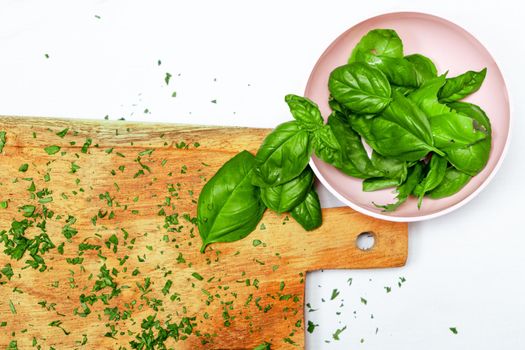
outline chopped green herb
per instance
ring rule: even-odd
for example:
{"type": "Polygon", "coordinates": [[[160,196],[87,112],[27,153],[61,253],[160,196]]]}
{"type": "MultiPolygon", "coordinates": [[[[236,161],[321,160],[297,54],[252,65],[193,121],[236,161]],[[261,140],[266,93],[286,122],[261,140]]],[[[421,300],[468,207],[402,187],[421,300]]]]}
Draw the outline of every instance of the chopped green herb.
{"type": "Polygon", "coordinates": [[[193,272],[192,275],[194,278],[200,281],[202,281],[204,279],[199,273],[195,272],[193,272]]]}
{"type": "Polygon", "coordinates": [[[164,82],[165,80],[166,85],[169,85],[170,80],[172,76],[172,73],[171,75],[168,71],[165,75],[164,82]]]}
{"type": "Polygon", "coordinates": [[[455,327],[450,327],[449,330],[454,334],[458,334],[457,328],[455,327]]]}
{"type": "Polygon", "coordinates": [[[15,307],[12,301],[13,300],[9,300],[9,306],[12,314],[17,314],[16,308],[15,307]]]}
{"type": "Polygon", "coordinates": [[[1,154],[6,143],[6,132],[4,131],[0,131],[0,152],[1,154]]]}
{"type": "Polygon", "coordinates": [[[331,300],[334,300],[340,293],[337,289],[333,289],[331,297],[331,300]]]}
{"type": "Polygon", "coordinates": [[[67,134],[69,130],[69,128],[67,128],[63,129],[63,130],[56,133],[56,135],[60,137],[60,138],[64,138],[67,134]]]}
{"type": "Polygon", "coordinates": [[[332,334],[333,339],[338,341],[339,340],[341,339],[339,338],[342,332],[346,330],[347,326],[342,327],[344,328],[338,329],[337,329],[333,335],[332,334]]]}
{"type": "Polygon", "coordinates": [[[87,153],[89,147],[92,143],[92,139],[91,138],[87,138],[84,143],[81,149],[81,152],[85,154],[87,153]]]}
{"type": "Polygon", "coordinates": [[[59,152],[61,148],[62,147],[60,147],[56,145],[52,145],[45,148],[44,147],[45,152],[49,155],[53,155],[59,152]]]}
{"type": "Polygon", "coordinates": [[[319,326],[318,324],[314,324],[313,322],[309,320],[308,323],[307,331],[311,334],[314,332],[315,328],[319,326]]]}

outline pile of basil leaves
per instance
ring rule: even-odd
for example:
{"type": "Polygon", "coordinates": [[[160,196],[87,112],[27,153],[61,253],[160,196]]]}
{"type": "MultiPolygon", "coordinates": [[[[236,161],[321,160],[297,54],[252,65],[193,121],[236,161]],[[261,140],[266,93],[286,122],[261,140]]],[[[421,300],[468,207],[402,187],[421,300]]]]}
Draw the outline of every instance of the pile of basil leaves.
{"type": "Polygon", "coordinates": [[[348,63],[333,70],[329,78],[330,104],[332,111],[325,125],[317,105],[308,99],[290,94],[285,99],[295,120],[281,124],[266,137],[255,156],[244,150],[227,162],[203,188],[198,203],[198,227],[203,243],[201,251],[210,243],[235,241],[243,238],[256,228],[267,207],[278,213],[289,212],[293,218],[307,230],[312,230],[320,226],[322,221],[319,199],[312,185],[315,177],[307,164],[312,153],[349,176],[363,179],[363,191],[374,191],[396,186],[397,195],[395,204],[377,205],[387,211],[394,211],[412,195],[417,196],[419,208],[425,195],[434,199],[446,197],[457,192],[487,164],[491,148],[491,124],[485,112],[477,105],[458,101],[479,89],[486,75],[486,70],[472,71],[450,78],[439,74],[432,60],[418,53],[404,56],[402,41],[393,29],[375,29],[365,35],[353,50],[348,63]],[[373,149],[370,157],[363,145],[363,141],[373,149]]]}

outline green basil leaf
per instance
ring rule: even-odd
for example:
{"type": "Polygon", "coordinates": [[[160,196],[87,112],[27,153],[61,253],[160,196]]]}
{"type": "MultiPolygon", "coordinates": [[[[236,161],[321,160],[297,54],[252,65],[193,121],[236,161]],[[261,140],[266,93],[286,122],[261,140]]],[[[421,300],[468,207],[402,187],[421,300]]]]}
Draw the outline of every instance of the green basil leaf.
{"type": "Polygon", "coordinates": [[[431,117],[437,115],[445,114],[451,112],[451,109],[444,104],[439,102],[437,96],[439,91],[445,83],[446,79],[445,75],[442,75],[435,78],[429,80],[418,89],[409,94],[408,98],[413,102],[425,113],[427,117],[431,117]]]}
{"type": "Polygon", "coordinates": [[[405,181],[407,176],[407,168],[408,170],[407,162],[393,158],[387,158],[382,156],[374,151],[371,157],[371,161],[375,168],[379,170],[384,176],[384,177],[397,180],[398,183],[395,185],[399,185],[405,181]]]}
{"type": "Polygon", "coordinates": [[[405,56],[405,59],[411,63],[412,63],[420,78],[422,83],[437,77],[437,69],[435,65],[432,60],[425,56],[420,54],[413,54],[411,55],[405,56]]]}
{"type": "Polygon", "coordinates": [[[380,55],[390,57],[403,57],[403,44],[397,33],[393,30],[389,29],[377,29],[369,31],[365,36],[362,37],[360,41],[353,50],[348,62],[349,63],[363,60],[363,55],[370,55],[368,54],[380,55]]]}
{"type": "Polygon", "coordinates": [[[420,183],[415,187],[414,191],[414,195],[418,196],[418,208],[420,208],[422,203],[423,198],[427,192],[431,191],[439,185],[444,179],[447,168],[448,163],[447,159],[438,155],[433,154],[429,163],[429,169],[427,173],[420,183]]]}
{"type": "Polygon", "coordinates": [[[364,147],[361,139],[357,133],[353,130],[345,117],[339,113],[336,112],[331,114],[328,119],[328,124],[333,132],[341,147],[342,157],[342,163],[341,170],[351,176],[359,178],[365,178],[383,176],[382,172],[377,170],[372,163],[364,147]]]}
{"type": "Polygon", "coordinates": [[[491,136],[492,131],[490,121],[484,111],[478,106],[473,104],[462,102],[455,102],[448,104],[452,109],[461,115],[471,117],[477,124],[479,129],[479,126],[483,127],[486,133],[487,137],[483,140],[463,148],[455,148],[447,150],[447,157],[450,163],[460,170],[468,174],[473,176],[480,172],[485,166],[487,164],[490,154],[492,141],[491,136]]]}
{"type": "Polygon", "coordinates": [[[256,155],[256,166],[254,169],[253,184],[262,187],[275,186],[286,183],[299,175],[306,168],[312,152],[312,143],[310,139],[310,133],[302,128],[297,121],[291,121],[279,125],[265,138],[256,155]]]}
{"type": "Polygon", "coordinates": [[[378,69],[384,73],[390,83],[400,86],[415,87],[419,87],[423,80],[415,66],[411,62],[404,58],[395,58],[383,56],[370,55],[366,55],[363,61],[370,65],[370,66],[378,69]]]}
{"type": "Polygon", "coordinates": [[[451,102],[459,100],[479,90],[485,78],[487,69],[485,68],[478,72],[474,71],[467,71],[467,72],[455,77],[447,79],[445,84],[439,93],[439,100],[443,102],[451,102]]]}
{"type": "Polygon", "coordinates": [[[444,150],[447,154],[451,153],[450,150],[461,148],[472,145],[487,138],[487,131],[483,129],[478,129],[474,120],[467,116],[454,112],[431,117],[430,122],[435,143],[436,146],[444,150]]]}
{"type": "Polygon", "coordinates": [[[281,185],[261,188],[261,198],[267,207],[278,213],[289,211],[298,205],[303,202],[313,183],[314,176],[312,171],[308,166],[299,176],[288,182],[281,185]]]}
{"type": "Polygon", "coordinates": [[[204,186],[199,197],[197,209],[197,221],[199,232],[203,242],[201,252],[203,252],[208,244],[218,242],[230,242],[239,240],[245,237],[255,229],[266,208],[260,198],[259,188],[251,184],[251,178],[253,170],[256,164],[255,157],[247,151],[242,151],[223,165],[218,171],[204,186]]]}
{"type": "Polygon", "coordinates": [[[487,137],[487,131],[476,127],[476,121],[468,116],[457,113],[438,101],[437,96],[438,92],[445,82],[445,77],[441,76],[434,79],[430,80],[419,89],[410,94],[408,98],[412,101],[428,116],[434,139],[434,145],[439,148],[444,150],[448,153],[448,149],[462,148],[473,144],[487,137]]]}
{"type": "Polygon", "coordinates": [[[303,128],[310,131],[314,131],[324,126],[324,122],[318,107],[317,104],[306,98],[295,95],[290,94],[285,97],[285,101],[288,105],[291,113],[300,125],[303,128]]]}
{"type": "Polygon", "coordinates": [[[365,192],[369,192],[376,191],[397,186],[400,185],[399,180],[394,178],[380,177],[376,177],[378,178],[373,178],[365,179],[362,184],[362,190],[365,192]]]}
{"type": "Polygon", "coordinates": [[[294,208],[290,213],[291,215],[305,230],[310,231],[315,229],[319,227],[322,223],[322,213],[319,198],[314,188],[311,188],[303,202],[294,208]]]}
{"type": "Polygon", "coordinates": [[[334,98],[331,94],[328,101],[329,106],[333,112],[337,112],[342,114],[346,116],[346,115],[350,114],[350,111],[344,106],[336,100],[334,98]]]}
{"type": "Polygon", "coordinates": [[[403,86],[392,85],[391,87],[393,91],[395,91],[405,96],[409,95],[411,93],[415,90],[415,88],[403,86]]]}
{"type": "Polygon", "coordinates": [[[418,162],[413,167],[409,169],[409,171],[406,182],[405,182],[397,188],[397,194],[396,198],[397,200],[394,204],[381,205],[373,204],[377,206],[375,207],[381,208],[385,211],[390,212],[395,210],[402,204],[406,201],[415,188],[419,182],[422,174],[422,165],[418,162]]]}
{"type": "Polygon", "coordinates": [[[450,196],[458,192],[469,182],[472,177],[471,176],[460,171],[453,167],[449,167],[446,171],[444,177],[442,181],[435,189],[428,193],[428,196],[433,199],[438,199],[450,196]]]}
{"type": "Polygon", "coordinates": [[[335,167],[340,169],[343,165],[343,156],[342,149],[341,145],[335,136],[330,125],[325,125],[324,127],[318,130],[314,133],[313,140],[313,146],[316,156],[325,162],[334,166],[335,167]]]}
{"type": "Polygon", "coordinates": [[[433,137],[429,122],[424,113],[411,101],[399,93],[394,92],[394,99],[390,105],[385,109],[381,115],[370,119],[357,116],[350,116],[349,119],[353,129],[357,131],[374,150],[383,156],[396,158],[400,160],[413,161],[421,159],[431,151],[443,155],[445,154],[433,146],[433,137]]]}
{"type": "Polygon", "coordinates": [[[335,99],[353,112],[360,114],[370,114],[377,113],[384,109],[390,103],[391,90],[390,85],[385,75],[379,70],[362,63],[352,63],[336,68],[330,75],[328,84],[330,92],[335,99]]]}

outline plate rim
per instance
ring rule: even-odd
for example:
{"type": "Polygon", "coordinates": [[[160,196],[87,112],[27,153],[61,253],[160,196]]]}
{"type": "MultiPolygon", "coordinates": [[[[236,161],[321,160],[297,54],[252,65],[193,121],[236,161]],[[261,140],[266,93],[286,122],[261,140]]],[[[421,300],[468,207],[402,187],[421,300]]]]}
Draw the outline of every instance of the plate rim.
{"type": "Polygon", "coordinates": [[[340,201],[354,210],[363,214],[379,219],[394,222],[415,222],[433,219],[450,213],[467,204],[486,188],[501,168],[503,162],[507,155],[512,136],[513,124],[514,124],[512,99],[505,78],[504,71],[487,47],[482,43],[472,34],[463,27],[449,20],[439,16],[427,13],[414,11],[396,11],[383,13],[370,17],[364,19],[354,24],[335,38],[319,57],[312,69],[306,84],[304,94],[306,96],[313,78],[313,74],[321,63],[322,60],[336,43],[350,31],[355,27],[367,21],[382,17],[414,15],[426,17],[453,25],[461,30],[482,46],[487,52],[499,71],[504,83],[504,90],[507,102],[509,114],[508,115],[509,119],[508,132],[502,152],[495,166],[480,186],[466,197],[454,205],[430,214],[414,216],[393,216],[369,210],[347,199],[331,186],[321,173],[315,164],[314,159],[315,154],[309,159],[309,164],[317,178],[328,191],[340,201]]]}

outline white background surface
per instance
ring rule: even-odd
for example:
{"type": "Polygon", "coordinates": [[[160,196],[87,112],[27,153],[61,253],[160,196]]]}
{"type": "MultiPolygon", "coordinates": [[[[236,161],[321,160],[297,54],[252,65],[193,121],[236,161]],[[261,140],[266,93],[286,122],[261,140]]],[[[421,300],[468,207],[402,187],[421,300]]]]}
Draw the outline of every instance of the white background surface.
{"type": "MultiPolygon", "coordinates": [[[[392,270],[320,272],[307,275],[307,301],[318,311],[307,313],[307,318],[320,326],[307,339],[307,349],[525,349],[525,233],[522,227],[525,164],[524,85],[524,18],[520,1],[395,1],[237,1],[45,1],[0,0],[0,114],[102,119],[108,114],[111,120],[123,117],[130,120],[271,127],[290,118],[283,100],[286,93],[302,94],[311,69],[322,52],[339,34],[357,22],[377,14],[401,10],[421,11],[444,17],[466,28],[488,48],[504,73],[513,103],[514,128],[510,150],[500,172],[481,195],[463,208],[442,218],[410,225],[410,251],[407,267],[392,270]],[[347,326],[337,342],[332,339],[334,330],[347,326]],[[166,71],[174,75],[168,87],[163,81],[166,71]],[[335,301],[329,301],[334,287],[341,292],[335,301]],[[396,285],[400,276],[407,278],[401,289],[396,285]],[[452,334],[448,327],[457,327],[458,335],[452,334]],[[386,294],[384,286],[391,286],[393,292],[386,294]],[[366,306],[359,300],[362,296],[367,300],[366,306]],[[351,276],[354,280],[350,287],[347,281],[351,276]]],[[[325,195],[325,204],[335,204],[325,195]]]]}

